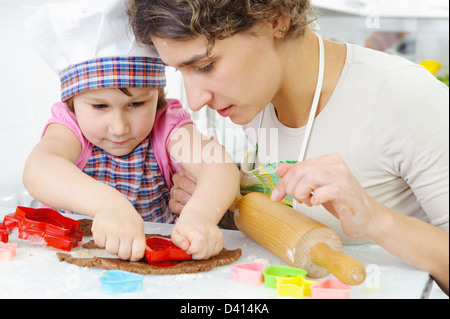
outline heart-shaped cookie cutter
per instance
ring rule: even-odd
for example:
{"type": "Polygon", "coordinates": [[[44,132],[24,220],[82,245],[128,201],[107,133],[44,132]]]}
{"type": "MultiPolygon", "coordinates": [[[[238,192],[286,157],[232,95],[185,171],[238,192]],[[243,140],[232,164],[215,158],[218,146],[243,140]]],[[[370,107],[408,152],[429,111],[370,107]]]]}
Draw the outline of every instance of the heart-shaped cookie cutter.
{"type": "Polygon", "coordinates": [[[10,230],[17,230],[19,239],[30,240],[48,246],[63,250],[68,251],[77,246],[83,237],[83,232],[80,227],[82,223],[64,216],[52,209],[43,208],[37,209],[26,207],[18,206],[15,213],[11,214],[5,216],[3,223],[6,228],[10,230]]]}
{"type": "Polygon", "coordinates": [[[11,261],[16,255],[16,249],[18,245],[17,243],[6,243],[0,242],[0,261],[11,261]]]}
{"type": "Polygon", "coordinates": [[[256,285],[261,285],[263,282],[263,265],[260,263],[249,263],[243,264],[233,265],[231,269],[230,279],[236,281],[249,284],[256,285]]]}
{"type": "Polygon", "coordinates": [[[160,237],[154,236],[156,237],[151,237],[146,240],[145,261],[149,264],[154,266],[163,267],[167,267],[172,266],[178,264],[182,260],[189,260],[193,257],[182,249],[178,247],[168,238],[160,237]]]}
{"type": "Polygon", "coordinates": [[[303,277],[307,275],[307,271],[299,268],[287,266],[273,265],[268,267],[263,271],[265,283],[265,285],[270,288],[276,288],[277,284],[277,277],[292,277],[303,276],[303,277]]]}
{"type": "Polygon", "coordinates": [[[99,279],[102,285],[102,289],[104,293],[111,294],[115,294],[132,292],[136,292],[142,290],[143,286],[143,280],[144,276],[137,274],[123,271],[119,270],[111,270],[103,273],[103,276],[99,279]]]}
{"type": "Polygon", "coordinates": [[[333,278],[326,280],[313,285],[310,287],[311,291],[311,295],[312,299],[349,299],[350,295],[351,287],[343,283],[337,279],[333,278]]]}

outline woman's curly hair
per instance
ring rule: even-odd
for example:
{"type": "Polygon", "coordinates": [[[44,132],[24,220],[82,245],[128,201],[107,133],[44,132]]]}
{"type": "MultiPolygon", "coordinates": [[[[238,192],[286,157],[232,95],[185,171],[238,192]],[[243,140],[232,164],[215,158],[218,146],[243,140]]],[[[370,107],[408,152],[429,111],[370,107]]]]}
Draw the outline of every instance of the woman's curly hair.
{"type": "Polygon", "coordinates": [[[204,37],[208,42],[210,49],[214,44],[215,40],[220,40],[250,29],[258,22],[269,22],[281,16],[289,16],[291,23],[290,27],[286,34],[286,38],[293,38],[302,36],[307,25],[314,21],[313,14],[314,12],[309,0],[128,0],[128,12],[131,25],[138,41],[148,45],[152,45],[151,36],[176,40],[187,40],[199,36],[204,37]]]}

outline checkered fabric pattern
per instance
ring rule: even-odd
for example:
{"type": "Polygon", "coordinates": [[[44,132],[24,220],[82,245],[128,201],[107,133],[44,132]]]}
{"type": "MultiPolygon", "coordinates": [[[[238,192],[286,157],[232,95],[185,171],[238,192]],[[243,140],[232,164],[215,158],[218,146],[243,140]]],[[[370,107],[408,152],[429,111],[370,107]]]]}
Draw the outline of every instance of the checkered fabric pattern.
{"type": "Polygon", "coordinates": [[[165,72],[165,68],[160,59],[149,57],[106,57],[91,60],[71,66],[60,73],[61,87],[61,99],[63,102],[76,95],[86,91],[104,88],[153,88],[157,89],[165,87],[166,83],[165,72]]]}
{"type": "MultiPolygon", "coordinates": [[[[293,164],[298,163],[295,161],[282,161],[275,163],[269,163],[259,167],[255,167],[256,156],[258,151],[258,143],[254,149],[246,153],[241,163],[240,193],[243,195],[253,192],[257,192],[271,195],[273,190],[281,179],[276,173],[276,170],[279,165],[284,163],[293,164]]],[[[287,195],[281,202],[293,208],[293,200],[291,196],[287,195]]]]}
{"type": "MultiPolygon", "coordinates": [[[[168,203],[169,199],[169,190],[166,184],[150,144],[150,139],[148,136],[133,152],[127,155],[120,157],[113,156],[97,146],[93,146],[92,153],[83,172],[95,179],[112,187],[122,193],[133,205],[140,214],[144,221],[164,223],[174,223],[176,219],[175,215],[170,211],[168,203]]],[[[63,213],[69,213],[63,210],[58,210],[63,213]]]]}

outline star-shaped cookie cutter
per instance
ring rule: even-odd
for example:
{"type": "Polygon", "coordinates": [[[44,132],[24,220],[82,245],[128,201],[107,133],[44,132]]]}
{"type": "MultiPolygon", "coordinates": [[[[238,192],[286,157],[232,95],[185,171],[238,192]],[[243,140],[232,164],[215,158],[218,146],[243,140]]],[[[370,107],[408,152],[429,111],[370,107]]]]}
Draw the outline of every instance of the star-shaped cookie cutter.
{"type": "Polygon", "coordinates": [[[77,246],[83,237],[83,232],[80,228],[81,224],[80,222],[64,216],[52,209],[43,208],[37,209],[26,207],[18,206],[15,213],[4,216],[3,225],[10,230],[17,230],[18,234],[18,238],[33,241],[48,246],[63,250],[68,251],[77,246]]]}
{"type": "Polygon", "coordinates": [[[292,297],[297,299],[301,299],[311,296],[311,291],[310,287],[318,282],[311,280],[306,279],[301,275],[293,277],[277,277],[277,295],[282,296],[292,297]]]}
{"type": "Polygon", "coordinates": [[[18,245],[17,243],[6,243],[0,242],[0,261],[11,261],[16,255],[16,249],[18,245]]]}

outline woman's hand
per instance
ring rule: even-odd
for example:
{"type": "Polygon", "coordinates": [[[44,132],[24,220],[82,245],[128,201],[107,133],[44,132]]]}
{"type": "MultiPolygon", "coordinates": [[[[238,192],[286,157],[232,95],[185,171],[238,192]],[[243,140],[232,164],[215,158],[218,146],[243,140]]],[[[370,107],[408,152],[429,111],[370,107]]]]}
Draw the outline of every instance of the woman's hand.
{"type": "Polygon", "coordinates": [[[343,230],[350,238],[366,238],[379,245],[395,256],[413,266],[428,272],[448,295],[449,287],[449,278],[448,274],[449,264],[449,238],[447,232],[416,218],[404,215],[379,203],[375,199],[368,195],[339,155],[333,154],[298,163],[294,165],[284,164],[278,167],[277,174],[282,178],[272,193],[272,200],[279,201],[288,194],[299,202],[311,206],[323,205],[328,211],[340,220],[343,230]]]}
{"type": "Polygon", "coordinates": [[[192,196],[195,190],[196,186],[196,179],[186,170],[182,168],[181,171],[173,175],[173,186],[171,189],[170,194],[169,207],[174,214],[179,215],[183,209],[186,204],[192,196]]]}
{"type": "MultiPolygon", "coordinates": [[[[173,181],[174,185],[171,189],[170,194],[169,207],[174,214],[180,215],[184,207],[191,197],[195,190],[197,184],[194,177],[188,172],[184,169],[181,169],[181,171],[173,176],[173,181]]],[[[225,229],[234,230],[238,229],[234,222],[234,211],[227,211],[219,223],[219,226],[225,229]]]]}
{"type": "Polygon", "coordinates": [[[373,226],[377,226],[374,222],[377,217],[376,214],[383,211],[383,206],[370,197],[351,172],[341,157],[335,154],[307,160],[296,164],[282,164],[277,169],[277,174],[282,178],[273,191],[271,198],[275,201],[281,201],[287,194],[296,199],[298,203],[303,203],[310,207],[322,205],[332,214],[340,220],[344,231],[350,238],[368,238],[372,232],[376,231],[373,226]]]}

